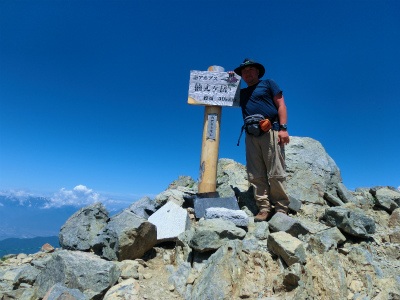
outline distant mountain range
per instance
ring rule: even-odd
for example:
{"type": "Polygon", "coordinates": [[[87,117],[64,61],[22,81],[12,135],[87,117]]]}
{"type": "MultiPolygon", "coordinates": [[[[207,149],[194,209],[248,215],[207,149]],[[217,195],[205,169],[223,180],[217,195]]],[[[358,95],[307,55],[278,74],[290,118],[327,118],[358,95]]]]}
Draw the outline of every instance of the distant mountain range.
{"type": "Polygon", "coordinates": [[[43,197],[34,197],[30,196],[22,198],[19,198],[11,196],[0,195],[0,241],[9,238],[31,238],[41,236],[58,236],[61,227],[71,215],[79,209],[77,206],[65,206],[58,208],[44,208],[46,204],[51,201],[43,197]]]}
{"type": "Polygon", "coordinates": [[[0,258],[8,254],[19,254],[21,253],[30,254],[38,252],[44,244],[48,243],[55,248],[59,248],[59,240],[58,236],[52,236],[48,237],[39,237],[23,239],[15,238],[10,238],[0,241],[0,258]]]}

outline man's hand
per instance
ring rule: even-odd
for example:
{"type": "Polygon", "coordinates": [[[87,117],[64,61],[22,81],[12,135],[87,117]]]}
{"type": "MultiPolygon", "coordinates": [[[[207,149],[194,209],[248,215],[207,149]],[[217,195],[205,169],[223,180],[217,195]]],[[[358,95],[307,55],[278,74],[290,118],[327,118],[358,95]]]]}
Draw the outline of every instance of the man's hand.
{"type": "Polygon", "coordinates": [[[278,142],[280,145],[282,147],[289,143],[289,135],[287,131],[281,130],[278,133],[278,142]]]}

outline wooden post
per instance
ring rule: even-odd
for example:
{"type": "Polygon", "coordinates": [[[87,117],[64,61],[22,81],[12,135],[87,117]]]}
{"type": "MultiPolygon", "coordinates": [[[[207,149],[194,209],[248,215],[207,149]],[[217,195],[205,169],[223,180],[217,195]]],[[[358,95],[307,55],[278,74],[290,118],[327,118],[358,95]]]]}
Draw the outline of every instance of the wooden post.
{"type": "MultiPolygon", "coordinates": [[[[205,108],[204,121],[202,145],[199,180],[200,179],[198,191],[199,194],[207,194],[210,196],[216,196],[216,186],[217,170],[219,146],[220,134],[220,130],[222,107],[220,106],[211,106],[207,105],[205,108]]],[[[207,71],[213,71],[224,72],[224,68],[217,66],[210,66],[207,71]]]]}

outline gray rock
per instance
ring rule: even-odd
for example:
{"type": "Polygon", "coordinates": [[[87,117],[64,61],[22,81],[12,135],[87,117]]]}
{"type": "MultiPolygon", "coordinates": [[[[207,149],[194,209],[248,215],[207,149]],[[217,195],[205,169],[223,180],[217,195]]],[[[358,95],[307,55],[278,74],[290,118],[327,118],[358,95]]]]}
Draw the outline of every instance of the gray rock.
{"type": "Polygon", "coordinates": [[[7,290],[9,291],[4,290],[0,290],[0,295],[2,298],[0,299],[16,299],[20,300],[23,296],[24,290],[20,289],[16,290],[7,290]]]}
{"type": "Polygon", "coordinates": [[[18,282],[18,277],[19,277],[21,272],[21,268],[16,267],[12,267],[5,270],[0,270],[2,271],[0,274],[1,283],[8,283],[7,286],[11,289],[13,289],[15,285],[16,282],[18,282]]]}
{"type": "Polygon", "coordinates": [[[200,221],[190,242],[190,246],[194,249],[199,252],[203,252],[217,249],[224,245],[227,241],[237,239],[243,239],[247,233],[242,229],[235,226],[232,222],[221,219],[210,219],[208,220],[202,220],[200,221]]]}
{"type": "Polygon", "coordinates": [[[141,265],[140,264],[137,260],[124,260],[122,261],[117,263],[118,266],[121,272],[121,278],[124,279],[124,280],[129,278],[140,279],[139,269],[141,265]]]}
{"type": "Polygon", "coordinates": [[[138,283],[132,278],[128,278],[130,279],[125,280],[114,286],[109,290],[107,292],[103,299],[104,300],[117,300],[121,299],[134,300],[140,300],[144,298],[140,296],[140,288],[139,283],[138,283]]]}
{"type": "Polygon", "coordinates": [[[345,232],[349,234],[357,237],[366,238],[375,233],[375,224],[374,220],[362,214],[343,207],[332,207],[326,209],[324,217],[328,225],[337,227],[345,232]]]}
{"type": "Polygon", "coordinates": [[[400,207],[400,192],[396,191],[394,188],[386,187],[375,187],[370,189],[370,193],[375,197],[377,206],[381,207],[390,213],[391,213],[396,209],[400,207]]]}
{"type": "MultiPolygon", "coordinates": [[[[388,233],[389,238],[391,243],[395,243],[400,244],[400,226],[396,226],[390,231],[388,233]]],[[[400,258],[400,255],[399,256],[400,258]]]]}
{"type": "Polygon", "coordinates": [[[175,262],[178,264],[185,262],[193,261],[192,260],[193,255],[193,251],[192,249],[189,245],[190,241],[192,238],[194,233],[194,229],[191,228],[191,229],[184,232],[178,235],[176,242],[176,249],[175,262]]]}
{"type": "Polygon", "coordinates": [[[176,242],[178,246],[179,245],[183,246],[185,245],[189,245],[190,241],[192,238],[194,234],[194,229],[192,226],[190,229],[178,235],[176,242]]]}
{"type": "Polygon", "coordinates": [[[164,205],[168,202],[175,202],[177,205],[182,206],[186,201],[186,199],[191,198],[196,195],[196,191],[193,190],[189,188],[180,186],[177,186],[176,189],[168,189],[165,191],[156,196],[154,199],[157,205],[157,207],[160,207],[164,205]]]}
{"type": "Polygon", "coordinates": [[[300,235],[305,235],[307,234],[311,231],[299,221],[290,217],[285,214],[278,212],[272,217],[268,223],[269,225],[269,229],[274,232],[281,231],[283,231],[292,235],[293,236],[297,237],[300,235]]]}
{"type": "Polygon", "coordinates": [[[299,212],[301,208],[302,203],[300,202],[302,201],[300,201],[294,197],[289,195],[288,197],[289,197],[290,202],[288,208],[292,211],[299,212]]]}
{"type": "Polygon", "coordinates": [[[111,217],[107,225],[92,242],[92,248],[95,253],[108,260],[119,260],[140,258],[144,253],[152,248],[157,242],[157,233],[156,226],[126,209],[111,217]]]}
{"type": "Polygon", "coordinates": [[[229,241],[219,249],[209,258],[200,275],[195,282],[193,288],[191,296],[191,300],[212,299],[238,299],[239,288],[244,279],[244,275],[239,271],[244,269],[246,259],[242,250],[241,241],[229,241]]]}
{"type": "Polygon", "coordinates": [[[324,199],[328,201],[330,203],[335,206],[341,206],[345,204],[338,198],[334,196],[329,193],[325,192],[324,195],[324,199]]]}
{"type": "Polygon", "coordinates": [[[283,280],[283,284],[292,289],[296,288],[299,284],[302,272],[302,268],[300,263],[295,263],[288,268],[284,270],[283,275],[284,276],[283,280]]]}
{"type": "Polygon", "coordinates": [[[298,288],[296,290],[295,300],[312,299],[348,299],[349,290],[347,286],[346,276],[351,276],[347,272],[354,268],[353,264],[345,269],[343,266],[342,256],[335,251],[329,251],[322,254],[309,255],[307,259],[307,264],[302,266],[303,272],[298,288]]]}
{"type": "MultiPolygon", "coordinates": [[[[30,300],[35,299],[37,298],[36,294],[36,290],[32,287],[27,287],[22,289],[21,289],[23,293],[21,293],[23,294],[16,299],[20,300],[30,300]]],[[[17,290],[15,291],[19,291],[21,290],[17,290]]]]}
{"type": "Polygon", "coordinates": [[[400,226],[400,208],[395,210],[394,210],[390,217],[389,222],[389,228],[393,228],[397,226],[400,226]]]}
{"type": "Polygon", "coordinates": [[[352,194],[341,181],[337,185],[337,194],[341,200],[345,203],[351,203],[349,202],[355,203],[357,202],[352,194]]]}
{"type": "Polygon", "coordinates": [[[186,262],[187,263],[182,263],[172,275],[168,278],[168,282],[173,285],[178,292],[182,295],[184,295],[186,290],[186,283],[191,271],[191,267],[190,263],[186,262]]]}
{"type": "Polygon", "coordinates": [[[168,202],[158,210],[154,214],[149,217],[148,221],[153,224],[157,227],[157,243],[168,241],[173,241],[177,240],[178,235],[184,232],[190,228],[190,220],[188,212],[173,202],[168,202]]]}
{"type": "Polygon", "coordinates": [[[283,231],[278,231],[280,232],[271,233],[268,238],[268,249],[274,253],[282,258],[288,266],[297,263],[305,263],[306,257],[304,246],[302,242],[296,238],[289,234],[283,231]]]}
{"type": "Polygon", "coordinates": [[[130,205],[129,210],[136,214],[137,215],[145,219],[148,219],[157,209],[157,205],[155,201],[150,198],[146,196],[138,200],[132,204],[130,205]]]}
{"type": "Polygon", "coordinates": [[[370,192],[371,188],[369,187],[359,187],[355,189],[355,195],[358,195],[364,197],[365,200],[368,205],[372,207],[375,205],[375,200],[373,196],[370,192]]]}
{"type": "Polygon", "coordinates": [[[340,171],[333,159],[325,152],[325,150],[319,142],[310,138],[302,137],[291,137],[291,141],[285,148],[286,161],[287,183],[288,194],[302,202],[310,202],[320,204],[324,204],[323,196],[326,191],[334,195],[337,193],[338,183],[342,182],[340,171]]]}
{"type": "Polygon", "coordinates": [[[248,190],[243,192],[241,192],[237,191],[236,197],[237,197],[240,209],[246,211],[250,217],[253,217],[257,215],[259,211],[259,209],[256,204],[254,197],[254,190],[252,186],[250,186],[248,190]]]}
{"type": "Polygon", "coordinates": [[[173,181],[168,187],[168,189],[176,189],[179,187],[183,187],[187,188],[192,189],[196,192],[198,190],[195,190],[196,184],[195,180],[190,176],[179,175],[178,180],[173,181]]]}
{"type": "Polygon", "coordinates": [[[74,251],[63,250],[55,252],[51,255],[51,259],[47,263],[46,268],[40,273],[34,285],[38,288],[37,293],[38,297],[43,298],[53,285],[58,283],[72,289],[78,289],[85,295],[86,299],[97,299],[101,296],[112,286],[116,283],[120,275],[120,271],[114,263],[103,260],[93,254],[89,253],[74,251]]]}
{"type": "MultiPolygon", "coordinates": [[[[259,240],[255,239],[244,239],[242,242],[243,251],[247,252],[252,251],[259,250],[260,248],[259,240]]],[[[265,223],[264,221],[263,223],[265,223]]]]}
{"type": "Polygon", "coordinates": [[[58,283],[53,286],[50,289],[44,298],[44,300],[60,300],[64,299],[73,300],[86,300],[84,294],[80,291],[81,290],[68,288],[59,283],[58,283]]]}
{"type": "Polygon", "coordinates": [[[20,286],[20,285],[24,283],[32,285],[34,284],[36,280],[38,275],[40,274],[40,270],[34,266],[29,264],[24,264],[19,268],[17,273],[13,280],[13,286],[16,288],[20,286]]]}
{"type": "Polygon", "coordinates": [[[257,207],[254,199],[253,188],[249,186],[247,171],[246,166],[243,165],[231,159],[222,158],[218,160],[217,173],[217,191],[220,197],[235,197],[237,198],[240,209],[244,209],[245,206],[254,216],[258,213],[258,207],[257,207]]]}
{"type": "Polygon", "coordinates": [[[249,189],[249,185],[247,177],[247,172],[246,167],[239,163],[238,163],[231,159],[222,158],[218,160],[217,171],[217,191],[220,197],[231,197],[238,196],[241,192],[245,192],[249,189]]]}
{"type": "Polygon", "coordinates": [[[268,222],[255,222],[254,224],[254,228],[253,235],[256,239],[260,240],[264,240],[268,239],[269,234],[270,234],[268,222]]]}
{"type": "Polygon", "coordinates": [[[346,238],[337,227],[334,227],[323,231],[316,234],[317,237],[328,236],[333,240],[334,240],[337,245],[339,245],[345,242],[346,240],[346,238]]]}
{"type": "Polygon", "coordinates": [[[372,265],[373,263],[373,257],[370,252],[367,251],[367,250],[360,247],[352,247],[348,255],[349,259],[355,263],[362,265],[372,265]]]}
{"type": "Polygon", "coordinates": [[[314,252],[322,254],[329,251],[329,250],[338,248],[337,247],[337,243],[329,236],[311,236],[309,240],[308,241],[307,250],[311,252],[314,252]]]}
{"type": "Polygon", "coordinates": [[[207,264],[208,260],[212,254],[211,252],[205,252],[201,253],[196,251],[193,251],[193,260],[192,264],[193,268],[194,271],[200,273],[203,269],[206,264],[207,264]]]}
{"type": "Polygon", "coordinates": [[[390,276],[392,277],[384,278],[379,280],[379,283],[382,288],[383,291],[381,292],[382,294],[378,295],[375,299],[381,300],[386,299],[395,300],[400,299],[400,276],[390,276]]]}
{"type": "Polygon", "coordinates": [[[59,235],[59,242],[61,247],[65,249],[74,250],[88,251],[93,240],[97,235],[107,224],[109,213],[103,205],[99,202],[98,202],[81,209],[72,215],[61,228],[59,235]]]}
{"type": "Polygon", "coordinates": [[[346,241],[345,237],[336,226],[327,230],[318,233],[314,236],[311,236],[308,241],[308,245],[307,250],[311,251],[315,251],[318,253],[322,254],[332,249],[336,249],[338,245],[343,243],[346,241]]]}
{"type": "Polygon", "coordinates": [[[233,210],[225,208],[215,207],[210,207],[212,208],[207,208],[204,217],[206,219],[215,219],[220,218],[225,220],[230,221],[236,225],[237,226],[243,227],[247,227],[249,223],[249,218],[245,212],[241,210],[233,210]]]}

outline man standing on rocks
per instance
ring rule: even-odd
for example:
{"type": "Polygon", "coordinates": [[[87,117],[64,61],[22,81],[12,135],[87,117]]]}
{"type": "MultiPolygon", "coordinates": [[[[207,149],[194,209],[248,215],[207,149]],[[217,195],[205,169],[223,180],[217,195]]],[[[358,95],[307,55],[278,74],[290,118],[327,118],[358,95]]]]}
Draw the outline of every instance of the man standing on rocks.
{"type": "Polygon", "coordinates": [[[254,189],[254,196],[257,205],[260,210],[254,221],[265,221],[271,212],[271,203],[274,207],[275,212],[281,212],[287,214],[288,206],[290,202],[286,192],[286,178],[284,156],[284,145],[289,144],[289,135],[287,131],[287,110],[283,96],[282,91],[276,83],[270,79],[263,80],[259,79],[265,74],[265,68],[260,64],[251,59],[245,59],[241,65],[233,71],[238,75],[241,76],[248,86],[240,91],[240,104],[245,125],[246,135],[246,153],[247,169],[249,181],[254,189]],[[270,121],[271,125],[266,121],[261,119],[266,119],[270,121]]]}

